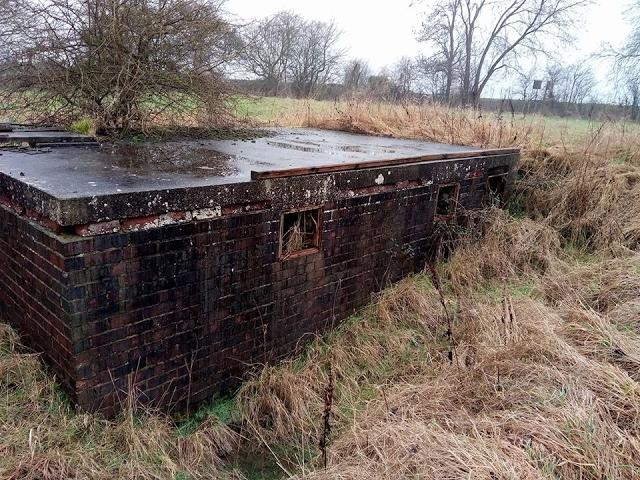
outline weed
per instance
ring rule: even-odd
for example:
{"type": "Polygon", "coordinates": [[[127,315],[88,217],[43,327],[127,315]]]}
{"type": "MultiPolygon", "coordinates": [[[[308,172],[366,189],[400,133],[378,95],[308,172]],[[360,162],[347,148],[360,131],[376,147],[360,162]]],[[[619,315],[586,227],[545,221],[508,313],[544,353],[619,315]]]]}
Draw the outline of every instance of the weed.
{"type": "Polygon", "coordinates": [[[72,123],[69,127],[69,131],[81,134],[88,135],[95,133],[95,128],[92,119],[86,117],[77,120],[72,123]]]}

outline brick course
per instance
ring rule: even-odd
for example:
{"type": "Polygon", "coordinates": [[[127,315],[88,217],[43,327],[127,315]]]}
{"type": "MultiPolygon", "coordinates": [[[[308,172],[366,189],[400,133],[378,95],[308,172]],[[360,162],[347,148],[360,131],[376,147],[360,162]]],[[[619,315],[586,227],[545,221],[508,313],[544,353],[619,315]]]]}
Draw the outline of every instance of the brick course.
{"type": "Polygon", "coordinates": [[[488,160],[456,160],[444,174],[420,169],[421,177],[389,185],[367,185],[354,190],[345,189],[327,201],[303,197],[293,207],[322,205],[322,233],[319,251],[285,260],[279,258],[280,220],[284,209],[265,202],[251,208],[223,206],[220,217],[89,236],[57,234],[5,206],[0,206],[0,307],[2,314],[24,334],[29,345],[42,352],[71,397],[83,409],[114,414],[134,383],[140,400],[159,407],[185,408],[237,384],[250,367],[296,352],[314,332],[321,332],[343,320],[369,301],[373,292],[423,267],[432,242],[437,185],[452,181],[459,183],[460,208],[478,208],[486,194],[486,173],[495,166],[512,167],[516,157],[488,160]]]}

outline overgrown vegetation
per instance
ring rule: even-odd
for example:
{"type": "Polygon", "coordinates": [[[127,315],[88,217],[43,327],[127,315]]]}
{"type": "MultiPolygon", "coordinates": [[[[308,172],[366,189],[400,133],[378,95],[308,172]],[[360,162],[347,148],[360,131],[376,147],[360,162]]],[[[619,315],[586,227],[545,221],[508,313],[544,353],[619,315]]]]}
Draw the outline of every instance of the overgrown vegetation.
{"type": "Polygon", "coordinates": [[[133,0],[124,2],[113,0],[51,0],[44,3],[38,0],[10,1],[0,3],[0,115],[31,121],[70,124],[84,117],[92,119],[96,130],[110,133],[145,129],[161,124],[220,125],[227,115],[229,89],[223,75],[223,68],[235,54],[237,41],[234,30],[223,14],[221,0],[133,0]]]}
{"type": "Polygon", "coordinates": [[[386,289],[371,305],[321,339],[317,337],[301,356],[277,365],[268,365],[232,398],[214,402],[187,419],[170,419],[152,412],[134,414],[133,406],[117,421],[73,413],[34,355],[21,353],[14,333],[4,328],[0,343],[0,478],[245,478],[374,479],[420,478],[535,479],[639,479],[640,473],[640,134],[626,125],[604,123],[568,135],[546,129],[544,122],[527,123],[466,110],[395,106],[354,102],[316,109],[283,110],[277,121],[285,125],[327,127],[481,146],[521,146],[523,157],[513,204],[505,210],[492,209],[482,213],[472,234],[461,237],[454,255],[434,268],[386,289]],[[319,446],[326,430],[328,404],[330,428],[326,443],[327,468],[319,446]]]}
{"type": "Polygon", "coordinates": [[[92,415],[76,414],[52,377],[44,370],[37,355],[22,352],[16,334],[6,325],[0,323],[0,389],[2,396],[0,403],[0,478],[19,479],[122,478],[209,478],[218,476],[222,463],[221,458],[233,450],[238,442],[238,436],[211,414],[194,429],[182,435],[174,423],[166,417],[128,408],[124,414],[114,422],[92,415]]]}

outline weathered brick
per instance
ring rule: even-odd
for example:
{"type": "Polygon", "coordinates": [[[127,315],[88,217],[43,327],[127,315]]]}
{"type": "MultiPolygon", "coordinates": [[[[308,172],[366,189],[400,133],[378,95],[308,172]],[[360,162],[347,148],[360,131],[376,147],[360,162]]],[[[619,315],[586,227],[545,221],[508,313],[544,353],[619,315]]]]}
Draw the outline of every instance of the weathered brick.
{"type": "MultiPolygon", "coordinates": [[[[434,169],[434,185],[420,179],[365,188],[348,198],[333,198],[323,206],[320,251],[284,260],[278,259],[282,211],[265,204],[233,205],[194,220],[178,215],[179,223],[147,227],[148,219],[132,219],[121,232],[85,237],[61,237],[6,207],[0,206],[0,247],[0,313],[23,333],[30,345],[43,353],[72,397],[83,409],[115,413],[130,382],[134,380],[143,400],[158,406],[181,408],[235,385],[251,365],[280,358],[300,348],[311,334],[332,327],[369,301],[373,292],[424,266],[431,244],[437,184],[450,182],[452,178],[440,178],[434,169]]],[[[459,201],[465,209],[479,206],[485,196],[484,166],[477,166],[469,178],[461,180],[459,201]]],[[[83,227],[84,236],[99,233],[83,227]]]]}

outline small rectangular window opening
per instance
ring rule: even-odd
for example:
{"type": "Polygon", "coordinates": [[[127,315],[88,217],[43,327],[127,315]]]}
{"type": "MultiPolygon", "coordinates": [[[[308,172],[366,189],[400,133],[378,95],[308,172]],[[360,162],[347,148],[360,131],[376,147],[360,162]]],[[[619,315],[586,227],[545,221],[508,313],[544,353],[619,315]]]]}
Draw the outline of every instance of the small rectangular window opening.
{"type": "Polygon", "coordinates": [[[436,216],[443,217],[452,217],[455,213],[458,200],[458,184],[453,184],[449,185],[443,185],[439,187],[436,203],[436,216]]]}
{"type": "Polygon", "coordinates": [[[318,208],[289,212],[283,214],[281,219],[280,242],[280,257],[283,259],[318,251],[320,247],[320,227],[321,209],[318,208]]]}
{"type": "Polygon", "coordinates": [[[501,204],[503,200],[505,192],[506,186],[506,174],[497,175],[489,176],[487,180],[487,188],[490,202],[493,204],[501,204]]]}

